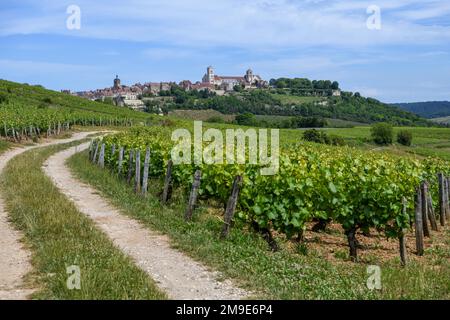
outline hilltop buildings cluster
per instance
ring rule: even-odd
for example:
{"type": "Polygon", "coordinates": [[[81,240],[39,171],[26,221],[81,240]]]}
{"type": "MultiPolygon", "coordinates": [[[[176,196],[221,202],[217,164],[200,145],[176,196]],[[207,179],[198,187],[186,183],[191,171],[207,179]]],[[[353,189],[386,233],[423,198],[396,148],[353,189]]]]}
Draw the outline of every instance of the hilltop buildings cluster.
{"type": "MultiPolygon", "coordinates": [[[[242,76],[220,76],[215,74],[213,67],[209,66],[201,81],[193,83],[187,79],[177,84],[174,82],[159,82],[137,83],[131,86],[122,85],[121,81],[117,75],[113,82],[113,86],[108,88],[72,93],[74,95],[93,100],[99,100],[104,101],[110,98],[117,106],[128,106],[134,109],[145,109],[144,96],[158,96],[161,92],[170,90],[171,86],[176,85],[187,91],[192,90],[207,90],[215,93],[219,95],[224,95],[234,90],[236,86],[240,86],[244,89],[251,89],[268,87],[268,82],[264,80],[258,75],[254,75],[251,69],[247,70],[246,74],[242,76]]],[[[61,90],[65,93],[71,93],[67,90],[61,90]]]]}

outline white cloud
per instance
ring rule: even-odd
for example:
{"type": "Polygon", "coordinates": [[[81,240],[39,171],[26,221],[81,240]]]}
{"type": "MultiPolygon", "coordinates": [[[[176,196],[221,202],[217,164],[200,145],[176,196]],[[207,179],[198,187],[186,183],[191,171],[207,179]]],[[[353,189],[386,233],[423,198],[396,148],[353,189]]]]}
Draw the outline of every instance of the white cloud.
{"type": "Polygon", "coordinates": [[[424,44],[445,43],[450,41],[450,27],[443,25],[423,25],[416,22],[418,18],[443,16],[450,10],[448,2],[444,0],[422,1],[415,0],[339,1],[335,0],[325,1],[255,0],[241,1],[236,0],[220,1],[194,0],[190,1],[180,0],[165,1],[161,0],[147,1],[139,0],[121,1],[115,0],[94,2],[85,0],[77,1],[82,11],[82,27],[80,31],[70,31],[65,29],[65,21],[67,17],[64,4],[57,4],[47,0],[39,4],[40,10],[28,10],[24,12],[17,12],[17,16],[10,12],[4,17],[0,16],[4,22],[0,26],[0,35],[14,34],[49,33],[78,35],[85,37],[141,41],[162,41],[170,44],[197,47],[225,46],[265,48],[299,48],[307,46],[328,45],[357,47],[384,44],[415,44],[418,39],[424,44]],[[383,25],[381,31],[371,31],[366,28],[366,7],[374,2],[382,8],[383,25]],[[418,7],[413,10],[411,6],[418,7]]]}

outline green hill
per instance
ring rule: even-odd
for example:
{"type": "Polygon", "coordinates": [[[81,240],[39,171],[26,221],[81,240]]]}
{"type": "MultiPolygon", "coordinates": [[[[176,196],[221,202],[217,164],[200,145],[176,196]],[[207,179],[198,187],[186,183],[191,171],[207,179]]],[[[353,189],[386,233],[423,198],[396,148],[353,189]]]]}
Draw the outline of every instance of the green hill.
{"type": "Polygon", "coordinates": [[[149,116],[141,112],[137,112],[130,109],[92,101],[78,97],[46,89],[42,86],[36,85],[21,84],[4,80],[0,80],[0,103],[22,104],[22,105],[38,107],[41,109],[53,109],[79,111],[93,113],[99,115],[111,116],[115,117],[135,119],[144,119],[149,116]]]}
{"type": "Polygon", "coordinates": [[[429,102],[403,103],[392,104],[395,106],[414,113],[418,115],[429,119],[446,117],[450,116],[450,101],[431,101],[429,102]]]}
{"type": "Polygon", "coordinates": [[[412,113],[384,103],[372,98],[366,98],[357,93],[343,92],[341,96],[305,96],[300,92],[295,92],[291,89],[265,89],[239,92],[235,92],[230,95],[222,96],[201,96],[196,92],[187,92],[173,86],[168,94],[174,97],[173,101],[163,107],[170,110],[182,109],[187,110],[207,110],[212,109],[225,114],[238,114],[251,113],[257,115],[308,117],[316,117],[342,120],[368,124],[376,122],[389,122],[395,125],[404,126],[432,126],[432,122],[412,113]]]}
{"type": "Polygon", "coordinates": [[[41,86],[33,86],[26,84],[20,84],[0,79],[0,136],[11,138],[17,141],[25,137],[58,134],[74,125],[96,126],[111,125],[127,126],[136,123],[146,122],[149,115],[145,113],[134,111],[130,109],[92,101],[77,97],[45,89],[41,86]]]}

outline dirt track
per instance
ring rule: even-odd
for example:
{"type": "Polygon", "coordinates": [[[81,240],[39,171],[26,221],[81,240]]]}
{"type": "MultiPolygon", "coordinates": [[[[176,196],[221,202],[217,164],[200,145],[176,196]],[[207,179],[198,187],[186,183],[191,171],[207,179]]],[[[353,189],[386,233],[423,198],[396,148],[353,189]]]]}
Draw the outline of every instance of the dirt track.
{"type": "Polygon", "coordinates": [[[79,211],[90,217],[102,231],[108,235],[115,245],[131,257],[140,268],[147,272],[172,299],[193,299],[200,300],[205,299],[222,300],[245,299],[249,294],[243,290],[235,287],[228,281],[220,282],[216,280],[220,275],[215,272],[210,272],[205,267],[178,251],[171,248],[169,239],[150,230],[134,220],[127,217],[101,197],[95,189],[78,181],[66,166],[65,161],[76,152],[88,148],[88,143],[83,145],[60,152],[49,158],[44,165],[44,171],[54,182],[61,192],[74,202],[79,211]]]}

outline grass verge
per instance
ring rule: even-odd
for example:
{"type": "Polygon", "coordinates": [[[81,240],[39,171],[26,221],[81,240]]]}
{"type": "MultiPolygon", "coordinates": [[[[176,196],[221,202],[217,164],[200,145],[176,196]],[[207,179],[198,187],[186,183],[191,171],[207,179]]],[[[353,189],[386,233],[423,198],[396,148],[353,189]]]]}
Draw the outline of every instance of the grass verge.
{"type": "MultiPolygon", "coordinates": [[[[225,277],[234,279],[235,283],[256,293],[257,297],[267,299],[448,299],[450,290],[450,267],[445,263],[450,257],[449,250],[450,242],[441,251],[426,253],[435,261],[432,265],[411,261],[406,268],[400,268],[398,259],[378,264],[382,271],[382,290],[371,291],[367,287],[367,264],[354,264],[350,262],[333,263],[324,258],[322,254],[314,250],[292,249],[288,248],[288,243],[281,243],[282,250],[274,253],[268,251],[267,243],[238,223],[233,229],[228,240],[224,241],[219,239],[222,223],[219,209],[213,210],[208,206],[200,207],[196,212],[192,223],[184,223],[183,216],[186,202],[181,192],[175,192],[172,202],[167,206],[160,205],[156,192],[161,190],[161,181],[153,181],[149,184],[153,190],[147,199],[135,195],[130,187],[115,175],[92,164],[88,161],[86,153],[80,153],[69,159],[69,165],[79,178],[95,187],[117,207],[122,209],[127,215],[140,221],[149,227],[168,235],[172,240],[173,246],[213,269],[221,271],[225,277]]],[[[376,259],[371,264],[377,263],[376,259]]]]}
{"type": "Polygon", "coordinates": [[[0,140],[0,154],[4,153],[6,151],[10,148],[10,143],[4,140],[0,140]]]}
{"type": "Polygon", "coordinates": [[[166,295],[160,291],[146,273],[137,268],[129,258],[120,252],[103,233],[97,230],[93,222],[78,211],[68,199],[61,194],[41,169],[43,162],[53,154],[78,143],[78,142],[29,151],[17,157],[7,165],[1,177],[1,187],[10,217],[15,226],[25,234],[25,242],[32,252],[32,263],[34,271],[28,277],[31,287],[37,287],[38,291],[32,297],[38,299],[167,299],[166,295]],[[67,267],[74,265],[79,266],[81,275],[81,290],[71,290],[67,289],[67,267]]]}

